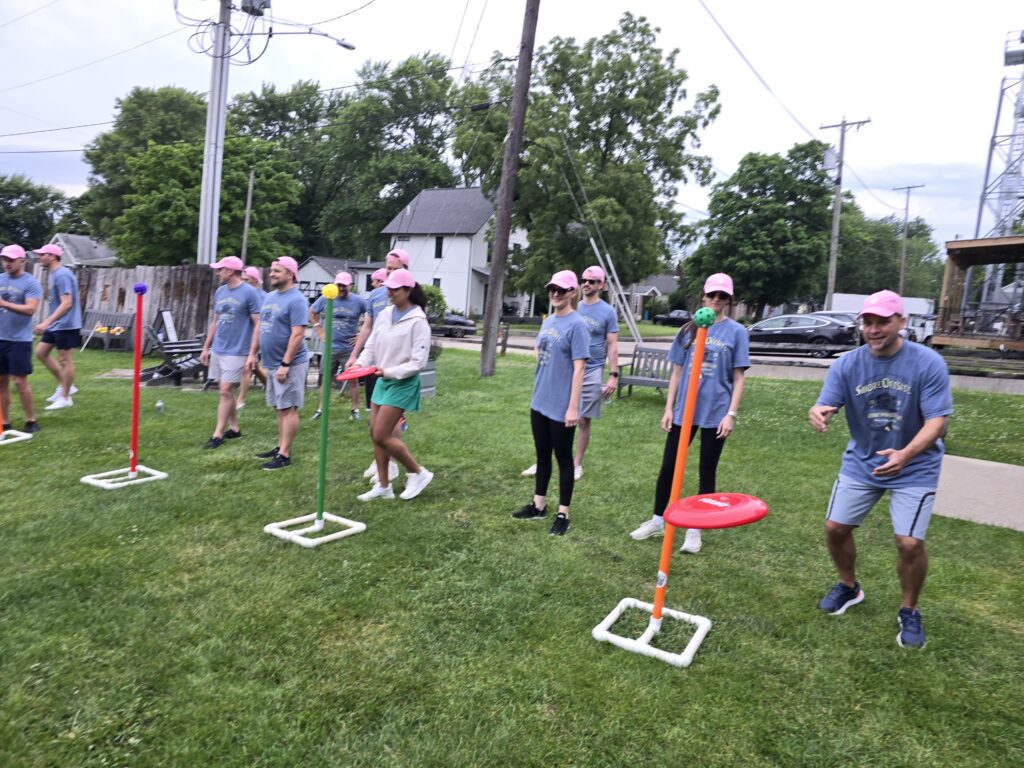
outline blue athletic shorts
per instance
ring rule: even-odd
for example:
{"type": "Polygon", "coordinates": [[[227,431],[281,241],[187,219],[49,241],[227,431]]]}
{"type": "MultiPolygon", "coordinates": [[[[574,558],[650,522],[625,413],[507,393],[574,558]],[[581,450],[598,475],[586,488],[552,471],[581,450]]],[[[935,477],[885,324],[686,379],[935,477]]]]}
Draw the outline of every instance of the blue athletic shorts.
{"type": "MultiPolygon", "coordinates": [[[[924,540],[930,520],[936,492],[936,487],[906,487],[889,489],[890,496],[889,507],[894,534],[924,540]]],[[[872,508],[887,490],[839,475],[834,484],[828,508],[826,519],[849,526],[859,526],[872,508]]]]}
{"type": "Polygon", "coordinates": [[[77,348],[81,343],[80,329],[52,330],[49,329],[42,334],[41,342],[54,345],[59,350],[65,350],[77,348]]]}
{"type": "Polygon", "coordinates": [[[0,340],[0,375],[26,376],[32,374],[32,341],[12,341],[0,340]]]}

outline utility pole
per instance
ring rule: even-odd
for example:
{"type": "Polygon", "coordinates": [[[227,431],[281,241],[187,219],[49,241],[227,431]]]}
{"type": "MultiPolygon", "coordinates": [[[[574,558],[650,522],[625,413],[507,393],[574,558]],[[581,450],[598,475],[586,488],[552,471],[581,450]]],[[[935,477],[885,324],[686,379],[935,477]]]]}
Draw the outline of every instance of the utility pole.
{"type": "Polygon", "coordinates": [[[251,169],[249,175],[246,206],[244,220],[242,244],[240,257],[244,263],[247,257],[247,249],[251,215],[254,184],[254,169],[251,169]]]}
{"type": "Polygon", "coordinates": [[[491,269],[485,308],[480,368],[480,376],[489,377],[495,374],[498,335],[507,261],[512,209],[525,121],[540,0],[527,0],[520,46],[514,91],[510,106],[508,131],[505,143],[501,178],[498,193],[494,238],[492,245],[491,269]]]}
{"type": "Polygon", "coordinates": [[[911,190],[917,188],[921,188],[926,185],[921,184],[895,188],[892,191],[906,191],[905,213],[903,227],[900,258],[900,264],[898,293],[903,296],[908,232],[909,206],[911,190]]]}
{"type": "Polygon", "coordinates": [[[220,198],[220,187],[222,170],[228,84],[231,4],[230,0],[220,0],[219,20],[216,26],[206,126],[199,217],[199,227],[197,251],[197,264],[211,264],[216,261],[220,198]]]}
{"type": "Polygon", "coordinates": [[[823,129],[840,128],[839,153],[836,174],[836,180],[829,260],[829,265],[825,306],[825,310],[831,310],[832,306],[837,267],[838,249],[842,195],[842,179],[844,160],[846,131],[852,127],[859,127],[870,122],[870,119],[848,122],[844,117],[840,124],[824,125],[819,127],[823,129]]]}

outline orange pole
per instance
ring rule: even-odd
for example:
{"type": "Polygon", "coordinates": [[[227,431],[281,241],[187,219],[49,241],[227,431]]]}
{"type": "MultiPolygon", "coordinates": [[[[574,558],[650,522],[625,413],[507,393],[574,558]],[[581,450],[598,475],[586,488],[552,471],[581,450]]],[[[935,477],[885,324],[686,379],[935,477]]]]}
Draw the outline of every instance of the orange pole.
{"type": "MultiPolygon", "coordinates": [[[[704,327],[697,327],[687,387],[687,391],[669,501],[669,506],[681,497],[686,463],[695,407],[698,391],[708,329],[704,327]]],[[[675,528],[666,521],[660,557],[652,615],[653,619],[660,621],[668,579],[669,566],[672,554],[675,528]]]]}

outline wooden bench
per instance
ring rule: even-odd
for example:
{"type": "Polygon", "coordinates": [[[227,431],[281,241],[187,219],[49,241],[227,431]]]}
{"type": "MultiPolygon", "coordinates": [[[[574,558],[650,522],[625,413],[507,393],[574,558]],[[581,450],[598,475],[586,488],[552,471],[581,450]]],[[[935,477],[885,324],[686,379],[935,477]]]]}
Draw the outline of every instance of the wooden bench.
{"type": "Polygon", "coordinates": [[[183,376],[190,376],[195,380],[201,378],[206,379],[207,367],[201,362],[200,357],[204,341],[204,336],[183,340],[169,340],[160,336],[152,326],[147,325],[144,330],[152,345],[152,349],[158,352],[164,358],[162,363],[141,372],[140,381],[149,386],[156,386],[168,383],[181,386],[183,376]]]}
{"type": "Polygon", "coordinates": [[[617,398],[621,398],[623,389],[627,388],[627,395],[631,395],[633,386],[647,386],[652,387],[659,391],[667,389],[672,368],[672,364],[667,359],[668,350],[663,348],[649,347],[636,345],[632,360],[624,369],[620,369],[617,387],[617,398]]]}
{"type": "Polygon", "coordinates": [[[133,331],[135,316],[133,312],[112,312],[96,310],[87,310],[84,317],[82,328],[85,339],[82,346],[83,351],[93,339],[102,342],[104,351],[108,351],[113,347],[127,351],[133,348],[133,331]]]}

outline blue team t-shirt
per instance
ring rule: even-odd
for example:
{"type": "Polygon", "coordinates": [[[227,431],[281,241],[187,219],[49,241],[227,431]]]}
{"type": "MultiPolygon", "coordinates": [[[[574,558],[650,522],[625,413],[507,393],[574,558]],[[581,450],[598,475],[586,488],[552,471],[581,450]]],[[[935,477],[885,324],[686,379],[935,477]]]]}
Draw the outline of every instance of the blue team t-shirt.
{"type": "Polygon", "coordinates": [[[374,321],[379,313],[390,304],[390,299],[386,287],[382,285],[372,290],[366,297],[367,307],[366,311],[372,321],[374,321]]]}
{"type": "Polygon", "coordinates": [[[248,354],[252,340],[253,324],[250,316],[259,315],[262,303],[258,290],[243,282],[234,288],[225,284],[218,287],[214,297],[214,315],[217,324],[211,350],[219,355],[236,356],[244,356],[248,354]]]}
{"type": "MultiPolygon", "coordinates": [[[[359,324],[363,314],[367,312],[367,301],[362,297],[351,293],[345,298],[337,298],[333,299],[332,352],[351,350],[359,329],[359,324]]],[[[312,305],[311,310],[316,317],[322,316],[326,308],[326,297],[320,296],[312,305]]]]}
{"type": "Polygon", "coordinates": [[[52,331],[81,329],[82,319],[77,280],[71,270],[62,266],[51,272],[48,280],[49,302],[49,313],[55,311],[60,304],[60,298],[65,295],[72,295],[72,307],[48,327],[52,331]]]}
{"type": "Polygon", "coordinates": [[[591,305],[580,301],[577,311],[587,325],[590,335],[589,357],[586,366],[586,370],[591,370],[595,368],[603,368],[606,357],[607,334],[612,333],[618,333],[619,328],[615,311],[608,303],[601,299],[591,305]]]}
{"type": "MultiPolygon", "coordinates": [[[[700,376],[698,393],[694,412],[693,425],[705,428],[717,427],[728,412],[733,390],[734,368],[750,368],[748,331],[739,323],[728,317],[713,324],[708,330],[700,376]]],[[[680,331],[675,337],[668,354],[669,362],[682,366],[682,374],[673,411],[673,424],[681,426],[694,349],[692,344],[686,347],[690,335],[689,331],[680,331]]]]}
{"type": "MultiPolygon", "coordinates": [[[[275,369],[279,367],[287,348],[293,326],[308,326],[308,317],[309,305],[307,300],[295,286],[283,292],[275,290],[267,295],[260,312],[260,347],[263,365],[269,369],[275,369]]],[[[305,362],[308,358],[307,348],[303,340],[294,358],[289,362],[293,364],[305,362]]]]}
{"type": "Polygon", "coordinates": [[[536,338],[537,358],[533,395],[530,408],[555,421],[563,421],[570,403],[571,387],[574,360],[587,359],[590,345],[590,334],[586,324],[577,312],[573,311],[563,316],[549,315],[544,321],[536,338]]]}
{"type": "Polygon", "coordinates": [[[851,438],[843,455],[840,473],[876,487],[894,488],[920,486],[937,487],[944,446],[941,439],[910,461],[899,474],[891,477],[876,477],[870,472],[888,460],[875,452],[885,449],[902,449],[912,440],[928,419],[952,414],[953,410],[948,368],[939,354],[925,346],[904,341],[896,354],[888,358],[880,358],[871,354],[868,346],[861,346],[836,360],[830,368],[816,404],[844,407],[851,438]]]}
{"type": "MultiPolygon", "coordinates": [[[[40,283],[31,275],[25,272],[15,278],[11,277],[4,271],[0,276],[0,299],[19,305],[25,304],[27,299],[42,300],[42,288],[40,283]]],[[[0,308],[0,340],[7,341],[31,342],[33,338],[33,316],[21,314],[5,308],[0,308]]]]}

